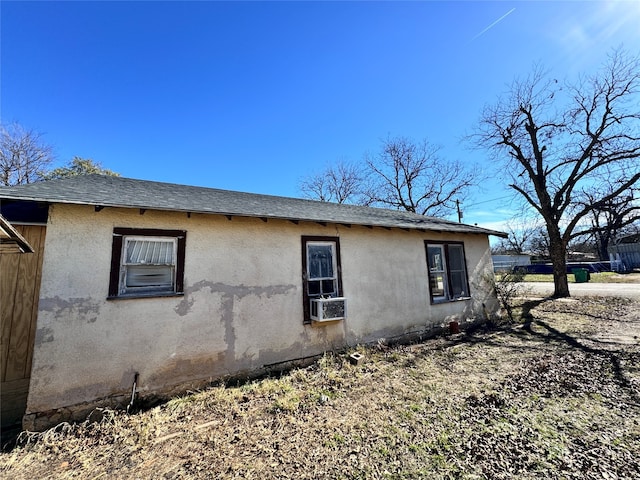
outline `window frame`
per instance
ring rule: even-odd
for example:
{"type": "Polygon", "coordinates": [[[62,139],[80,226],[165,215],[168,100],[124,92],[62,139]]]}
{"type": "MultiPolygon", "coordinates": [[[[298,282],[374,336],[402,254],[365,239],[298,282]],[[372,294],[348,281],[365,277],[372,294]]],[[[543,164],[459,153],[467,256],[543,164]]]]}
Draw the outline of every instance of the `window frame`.
{"type": "Polygon", "coordinates": [[[454,302],[471,298],[469,286],[469,279],[464,242],[450,241],[425,240],[425,246],[428,280],[428,285],[431,304],[454,302]],[[442,269],[436,270],[432,270],[432,266],[429,251],[430,246],[432,248],[436,247],[440,248],[443,255],[442,262],[442,269]],[[458,274],[463,273],[464,281],[465,294],[461,295],[452,295],[453,289],[452,274],[458,274]],[[450,247],[460,248],[461,254],[462,270],[458,269],[452,270],[450,261],[451,255],[450,247]],[[444,291],[442,295],[436,295],[433,288],[432,277],[432,273],[440,273],[444,276],[443,283],[444,291]]]}
{"type": "Polygon", "coordinates": [[[116,227],[113,231],[112,249],[108,299],[117,299],[180,296],[184,294],[184,272],[186,241],[186,231],[180,230],[173,230],[138,228],[124,228],[116,227]],[[145,239],[150,240],[155,239],[161,240],[172,239],[175,243],[175,252],[172,283],[173,289],[156,289],[148,287],[142,287],[128,291],[123,291],[122,284],[125,278],[124,271],[126,270],[124,249],[128,240],[137,239],[145,239]]]}
{"type": "MultiPolygon", "coordinates": [[[[311,299],[321,297],[323,294],[309,294],[309,276],[308,245],[332,245],[332,251],[334,255],[332,259],[334,271],[334,276],[336,284],[335,293],[335,297],[330,298],[338,298],[343,296],[343,289],[341,271],[341,259],[339,237],[321,236],[301,236],[302,252],[302,275],[304,324],[311,324],[312,320],[310,315],[311,309],[310,303],[311,299]]],[[[330,277],[314,277],[314,281],[322,281],[330,277]]]]}

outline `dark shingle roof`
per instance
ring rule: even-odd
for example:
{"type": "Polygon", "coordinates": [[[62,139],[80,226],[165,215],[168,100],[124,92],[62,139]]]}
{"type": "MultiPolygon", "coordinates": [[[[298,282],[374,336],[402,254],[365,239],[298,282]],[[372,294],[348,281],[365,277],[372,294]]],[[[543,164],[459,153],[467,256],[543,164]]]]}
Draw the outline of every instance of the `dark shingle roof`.
{"type": "Polygon", "coordinates": [[[0,200],[9,199],[56,203],[91,205],[102,207],[114,207],[215,214],[272,219],[279,219],[398,228],[486,234],[504,236],[504,233],[408,212],[300,199],[239,192],[93,174],[40,182],[17,186],[0,188],[0,200]]]}

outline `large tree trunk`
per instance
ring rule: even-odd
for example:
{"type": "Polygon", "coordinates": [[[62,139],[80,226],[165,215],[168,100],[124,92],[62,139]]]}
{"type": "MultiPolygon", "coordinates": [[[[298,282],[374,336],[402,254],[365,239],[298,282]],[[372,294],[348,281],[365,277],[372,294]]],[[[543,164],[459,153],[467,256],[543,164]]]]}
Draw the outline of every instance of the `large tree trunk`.
{"type": "Polygon", "coordinates": [[[567,274],[567,262],[566,258],[567,250],[566,244],[559,233],[556,229],[548,228],[550,247],[550,256],[553,267],[554,289],[553,298],[559,298],[570,297],[567,274]]]}
{"type": "Polygon", "coordinates": [[[605,261],[609,260],[608,246],[611,238],[609,234],[603,233],[596,233],[596,239],[597,251],[600,261],[605,261]]]}

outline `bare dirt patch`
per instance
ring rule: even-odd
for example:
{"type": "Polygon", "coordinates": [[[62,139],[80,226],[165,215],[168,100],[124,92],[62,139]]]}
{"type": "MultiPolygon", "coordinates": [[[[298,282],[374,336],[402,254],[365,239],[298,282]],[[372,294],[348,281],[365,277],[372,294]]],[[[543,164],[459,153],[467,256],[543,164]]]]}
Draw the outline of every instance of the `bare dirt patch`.
{"type": "Polygon", "coordinates": [[[60,426],[43,434],[23,434],[18,446],[0,456],[0,476],[11,478],[363,478],[640,478],[640,304],[625,299],[582,298],[565,300],[526,300],[518,308],[523,322],[395,348],[358,348],[365,362],[352,366],[345,355],[328,354],[313,366],[238,386],[216,386],[132,415],[105,410],[102,422],[60,426]]]}

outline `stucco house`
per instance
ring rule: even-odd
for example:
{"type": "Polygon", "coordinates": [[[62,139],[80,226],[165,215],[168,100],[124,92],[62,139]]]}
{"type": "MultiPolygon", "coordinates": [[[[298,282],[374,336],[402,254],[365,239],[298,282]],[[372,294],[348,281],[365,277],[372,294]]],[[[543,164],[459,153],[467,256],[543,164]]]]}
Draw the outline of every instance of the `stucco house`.
{"type": "Polygon", "coordinates": [[[42,429],[63,420],[80,419],[97,406],[126,405],[134,393],[137,397],[166,396],[203,385],[215,379],[252,374],[356,344],[429,335],[456,319],[463,328],[467,321],[480,321],[496,311],[497,303],[485,278],[493,273],[488,236],[504,234],[486,229],[404,212],[97,175],[92,175],[0,188],[1,213],[34,253],[0,254],[2,317],[2,390],[3,424],[20,417],[26,429],[42,429]]]}

